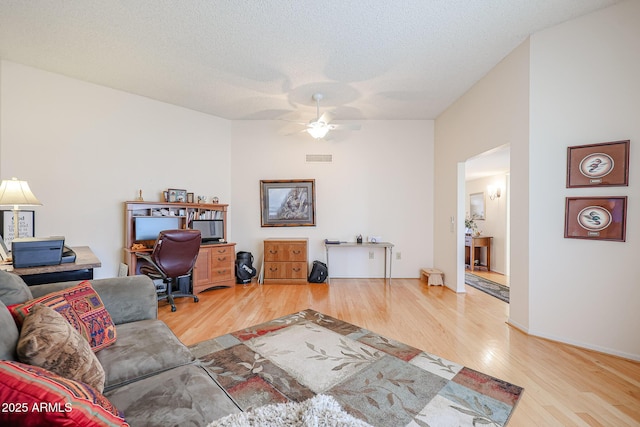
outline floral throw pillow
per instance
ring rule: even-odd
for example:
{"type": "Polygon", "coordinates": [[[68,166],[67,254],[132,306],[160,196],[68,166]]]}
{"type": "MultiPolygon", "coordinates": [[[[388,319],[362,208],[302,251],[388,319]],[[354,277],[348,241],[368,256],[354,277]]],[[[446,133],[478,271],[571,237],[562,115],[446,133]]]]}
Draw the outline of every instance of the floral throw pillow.
{"type": "Polygon", "coordinates": [[[20,329],[31,308],[36,304],[42,304],[53,309],[62,315],[89,343],[94,353],[116,342],[116,328],[102,301],[91,285],[90,281],[85,281],[75,286],[18,304],[11,305],[8,307],[20,329]]]}

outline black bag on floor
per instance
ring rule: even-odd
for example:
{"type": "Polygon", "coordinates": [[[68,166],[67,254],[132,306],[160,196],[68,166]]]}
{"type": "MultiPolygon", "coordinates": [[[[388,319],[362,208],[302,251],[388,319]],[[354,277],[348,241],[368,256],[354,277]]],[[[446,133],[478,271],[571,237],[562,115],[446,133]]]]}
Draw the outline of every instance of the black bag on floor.
{"type": "Polygon", "coordinates": [[[310,273],[308,278],[308,282],[315,283],[320,283],[324,282],[327,278],[328,274],[328,269],[326,264],[320,261],[315,260],[317,261],[313,261],[313,265],[310,273]]]}
{"type": "Polygon", "coordinates": [[[235,264],[236,276],[236,282],[239,284],[243,284],[250,283],[252,278],[256,275],[257,271],[253,266],[253,255],[249,252],[245,252],[241,251],[237,253],[235,264]]]}

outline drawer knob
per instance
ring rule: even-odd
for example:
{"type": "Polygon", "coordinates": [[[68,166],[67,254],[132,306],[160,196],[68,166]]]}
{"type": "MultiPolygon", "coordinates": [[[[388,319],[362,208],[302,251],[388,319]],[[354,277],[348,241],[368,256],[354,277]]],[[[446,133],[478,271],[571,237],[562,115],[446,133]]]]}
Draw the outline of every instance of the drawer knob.
{"type": "Polygon", "coordinates": [[[270,271],[276,271],[279,269],[276,267],[270,267],[270,271]]]}
{"type": "Polygon", "coordinates": [[[225,261],[226,259],[226,257],[218,257],[218,261],[225,261]]]}
{"type": "Polygon", "coordinates": [[[301,268],[293,268],[293,271],[297,272],[301,271],[301,268]]]}
{"type": "Polygon", "coordinates": [[[297,255],[301,253],[301,251],[299,250],[293,250],[292,252],[297,255]]]}
{"type": "Polygon", "coordinates": [[[279,251],[275,250],[271,250],[273,249],[269,250],[269,253],[274,254],[275,254],[279,251]]]}

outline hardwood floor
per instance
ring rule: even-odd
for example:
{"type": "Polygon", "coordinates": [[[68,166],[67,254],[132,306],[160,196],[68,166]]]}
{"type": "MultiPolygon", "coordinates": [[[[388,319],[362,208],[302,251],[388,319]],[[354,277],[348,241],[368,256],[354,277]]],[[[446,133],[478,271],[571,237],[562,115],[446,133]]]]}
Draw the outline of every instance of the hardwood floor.
{"type": "Polygon", "coordinates": [[[523,387],[525,391],[509,423],[509,427],[526,426],[640,426],[640,363],[529,336],[506,324],[509,306],[503,302],[468,286],[466,294],[457,294],[447,288],[427,285],[418,279],[394,279],[389,286],[380,279],[332,279],[331,284],[285,285],[248,285],[199,293],[200,303],[186,298],[176,299],[177,312],[172,313],[164,301],[160,303],[159,315],[186,345],[192,344],[308,308],[330,315],[523,387]]]}

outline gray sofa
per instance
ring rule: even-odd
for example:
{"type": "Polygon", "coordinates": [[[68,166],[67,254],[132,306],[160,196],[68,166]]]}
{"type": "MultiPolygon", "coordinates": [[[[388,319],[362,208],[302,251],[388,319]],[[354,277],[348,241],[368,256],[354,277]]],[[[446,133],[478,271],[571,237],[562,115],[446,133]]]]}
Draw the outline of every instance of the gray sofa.
{"type": "MultiPolygon", "coordinates": [[[[157,319],[157,301],[153,282],[144,275],[109,279],[98,279],[91,282],[116,325],[117,336],[116,343],[95,353],[105,371],[106,376],[104,394],[124,415],[131,426],[161,426],[165,425],[196,426],[204,425],[228,414],[240,412],[239,408],[198,363],[190,352],[163,322],[157,319]]],[[[80,283],[68,282],[40,285],[27,287],[18,276],[0,271],[0,360],[16,360],[15,349],[19,335],[19,331],[5,306],[26,301],[80,283]]]]}

